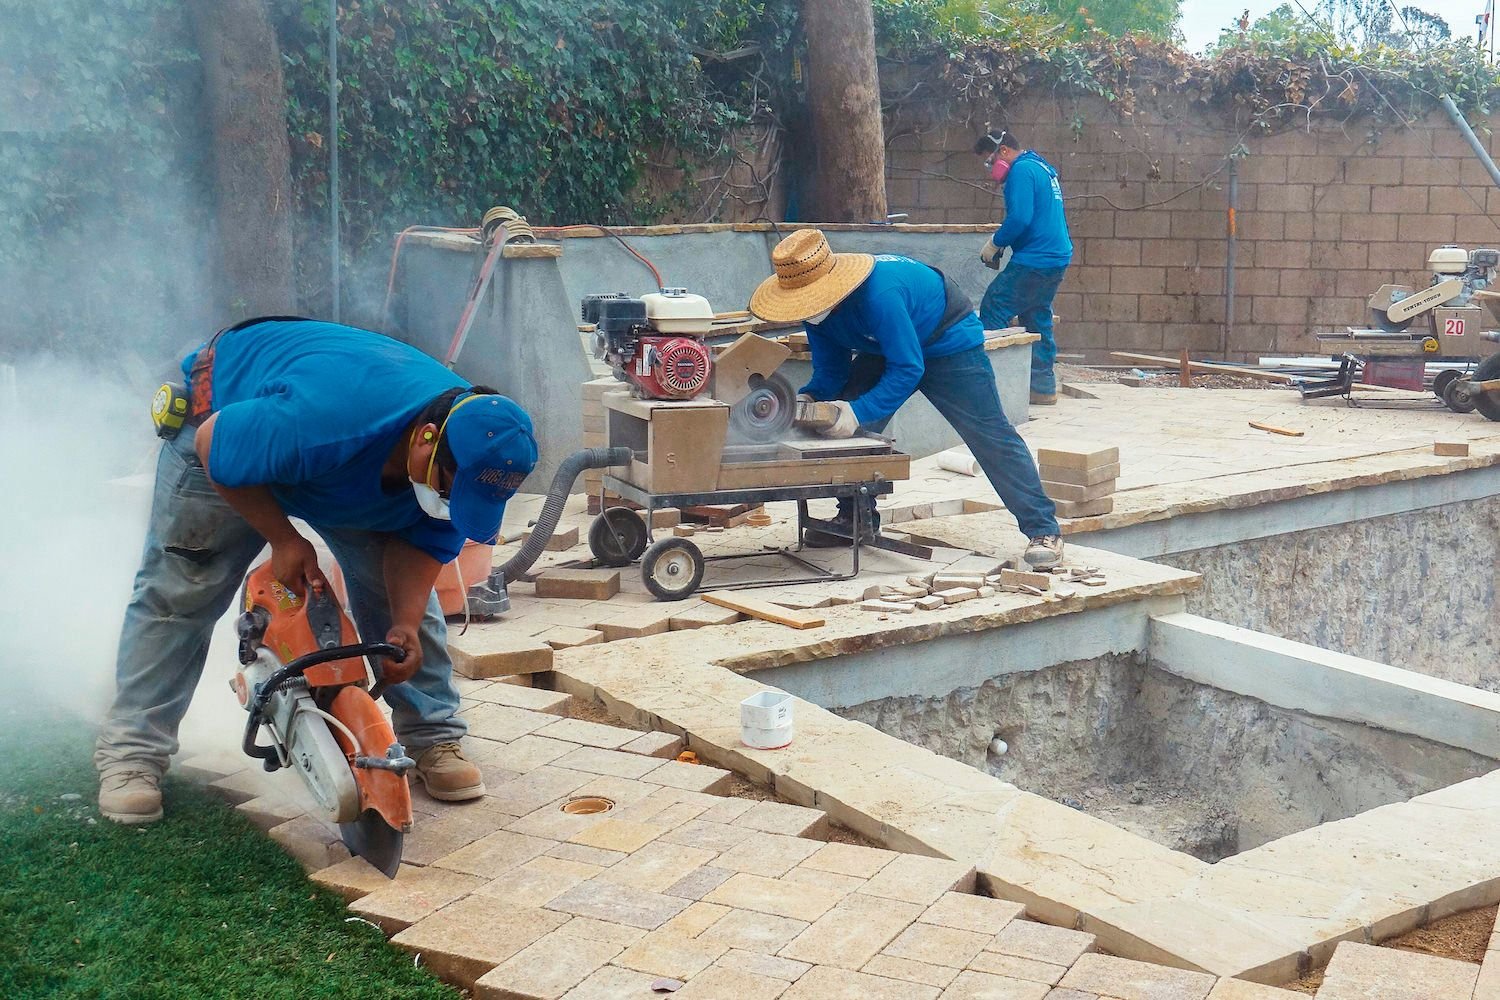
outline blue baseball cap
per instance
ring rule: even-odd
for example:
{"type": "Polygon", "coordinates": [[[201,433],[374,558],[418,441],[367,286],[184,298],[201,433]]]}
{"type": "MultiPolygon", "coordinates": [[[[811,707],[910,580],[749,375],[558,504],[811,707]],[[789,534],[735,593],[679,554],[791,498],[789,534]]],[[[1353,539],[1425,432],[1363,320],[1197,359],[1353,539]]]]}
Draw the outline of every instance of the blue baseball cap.
{"type": "Polygon", "coordinates": [[[507,501],[535,466],[539,455],[531,420],[525,411],[509,398],[494,394],[468,394],[457,398],[441,430],[457,465],[449,495],[449,512],[453,525],[467,538],[485,545],[495,543],[507,501]]]}

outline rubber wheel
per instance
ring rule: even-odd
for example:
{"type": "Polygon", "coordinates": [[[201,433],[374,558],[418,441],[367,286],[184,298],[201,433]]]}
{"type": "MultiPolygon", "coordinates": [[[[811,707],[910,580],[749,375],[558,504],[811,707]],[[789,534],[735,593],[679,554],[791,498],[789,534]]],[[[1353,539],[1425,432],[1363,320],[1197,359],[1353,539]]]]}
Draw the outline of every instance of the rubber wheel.
{"type": "Polygon", "coordinates": [[[1474,411],[1478,394],[1473,391],[1469,382],[1459,378],[1455,378],[1446,385],[1442,394],[1443,403],[1452,411],[1458,413],[1468,413],[1474,411]]]}
{"type": "MultiPolygon", "coordinates": [[[[1485,393],[1476,394],[1474,401],[1479,412],[1489,420],[1500,421],[1500,393],[1485,393]]],[[[1473,377],[1474,382],[1500,378],[1500,354],[1493,354],[1480,363],[1473,377]]]]}
{"type": "Polygon", "coordinates": [[[1453,382],[1461,377],[1461,373],[1450,369],[1441,372],[1433,379],[1432,390],[1439,400],[1447,401],[1447,389],[1453,382]]]}
{"type": "Polygon", "coordinates": [[[639,558],[646,548],[648,539],[645,521],[636,511],[626,508],[611,508],[606,510],[593,521],[588,534],[588,543],[594,559],[602,565],[613,567],[627,566],[639,558]]]}
{"type": "Polygon", "coordinates": [[[698,547],[686,538],[672,537],[659,540],[646,551],[641,562],[643,583],[654,596],[663,601],[678,601],[686,598],[695,592],[702,580],[706,565],[704,557],[698,547]]]}

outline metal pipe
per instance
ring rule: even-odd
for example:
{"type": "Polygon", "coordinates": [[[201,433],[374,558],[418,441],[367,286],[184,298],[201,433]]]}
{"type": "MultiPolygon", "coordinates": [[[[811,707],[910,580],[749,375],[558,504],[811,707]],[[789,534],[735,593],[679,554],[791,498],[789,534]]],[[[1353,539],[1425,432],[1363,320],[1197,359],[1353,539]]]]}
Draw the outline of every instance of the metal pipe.
{"type": "Polygon", "coordinates": [[[1226,262],[1224,288],[1225,302],[1225,321],[1220,356],[1227,358],[1235,324],[1237,225],[1236,218],[1238,184],[1237,159],[1231,158],[1229,164],[1227,191],[1226,246],[1226,262]]]}
{"type": "Polygon", "coordinates": [[[341,316],[340,261],[341,254],[340,239],[339,123],[338,102],[339,85],[337,56],[338,42],[338,0],[329,0],[328,56],[329,60],[329,85],[330,193],[331,273],[331,319],[339,323],[341,316]]]}
{"type": "Polygon", "coordinates": [[[1495,163],[1462,114],[1451,95],[1445,93],[1440,100],[1445,110],[1488,173],[1496,186],[1500,189],[1500,168],[1495,163]]]}

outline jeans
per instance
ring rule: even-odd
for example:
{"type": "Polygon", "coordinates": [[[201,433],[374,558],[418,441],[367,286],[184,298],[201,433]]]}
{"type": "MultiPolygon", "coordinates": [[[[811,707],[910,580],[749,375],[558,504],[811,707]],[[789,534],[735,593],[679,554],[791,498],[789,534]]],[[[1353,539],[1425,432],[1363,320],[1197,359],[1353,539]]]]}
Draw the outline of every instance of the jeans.
{"type": "MultiPolygon", "coordinates": [[[[1044,494],[1035,462],[1027,446],[1003,413],[990,360],[981,346],[952,355],[925,359],[925,372],[917,388],[957,432],[972,453],[1005,506],[1017,520],[1021,531],[1029,538],[1060,534],[1053,501],[1044,494]]],[[[855,358],[848,382],[839,397],[851,401],[871,389],[884,372],[885,358],[863,353],[855,358]]],[[[868,426],[879,433],[890,422],[888,418],[868,426]]]]}
{"type": "MultiPolygon", "coordinates": [[[[117,660],[115,700],[98,738],[94,761],[101,773],[125,765],[163,773],[178,747],[178,730],[203,671],[213,627],[237,597],[245,575],[266,543],[213,489],[193,449],[193,434],[187,430],[161,447],[145,550],[124,620],[117,660]]],[[[385,691],[397,736],[411,752],[464,736],[468,725],[457,716],[459,699],[446,646],[446,626],[434,593],[418,632],[424,660],[416,676],[385,691]]],[[[390,628],[389,604],[383,580],[383,553],[387,535],[361,530],[316,527],[343,571],[356,627],[365,640],[382,641],[390,628]]],[[[237,732],[226,745],[239,746],[237,732]]]]}
{"type": "Polygon", "coordinates": [[[982,297],[979,313],[982,324],[986,330],[1003,328],[1010,325],[1013,318],[1017,318],[1027,331],[1038,334],[1041,339],[1032,345],[1030,391],[1053,396],[1057,392],[1053,365],[1057,351],[1053,327],[1052,303],[1067,267],[1033,268],[1011,262],[993,279],[982,297]]]}

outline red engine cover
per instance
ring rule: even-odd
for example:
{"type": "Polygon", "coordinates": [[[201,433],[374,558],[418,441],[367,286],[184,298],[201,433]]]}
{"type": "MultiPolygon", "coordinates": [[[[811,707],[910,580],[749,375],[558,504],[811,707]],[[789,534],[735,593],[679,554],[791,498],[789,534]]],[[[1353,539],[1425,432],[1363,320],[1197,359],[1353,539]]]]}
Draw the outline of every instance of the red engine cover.
{"type": "Polygon", "coordinates": [[[627,372],[631,380],[646,397],[660,399],[691,399],[707,388],[712,367],[710,350],[701,340],[685,337],[647,337],[640,337],[636,355],[630,362],[627,372]]]}

